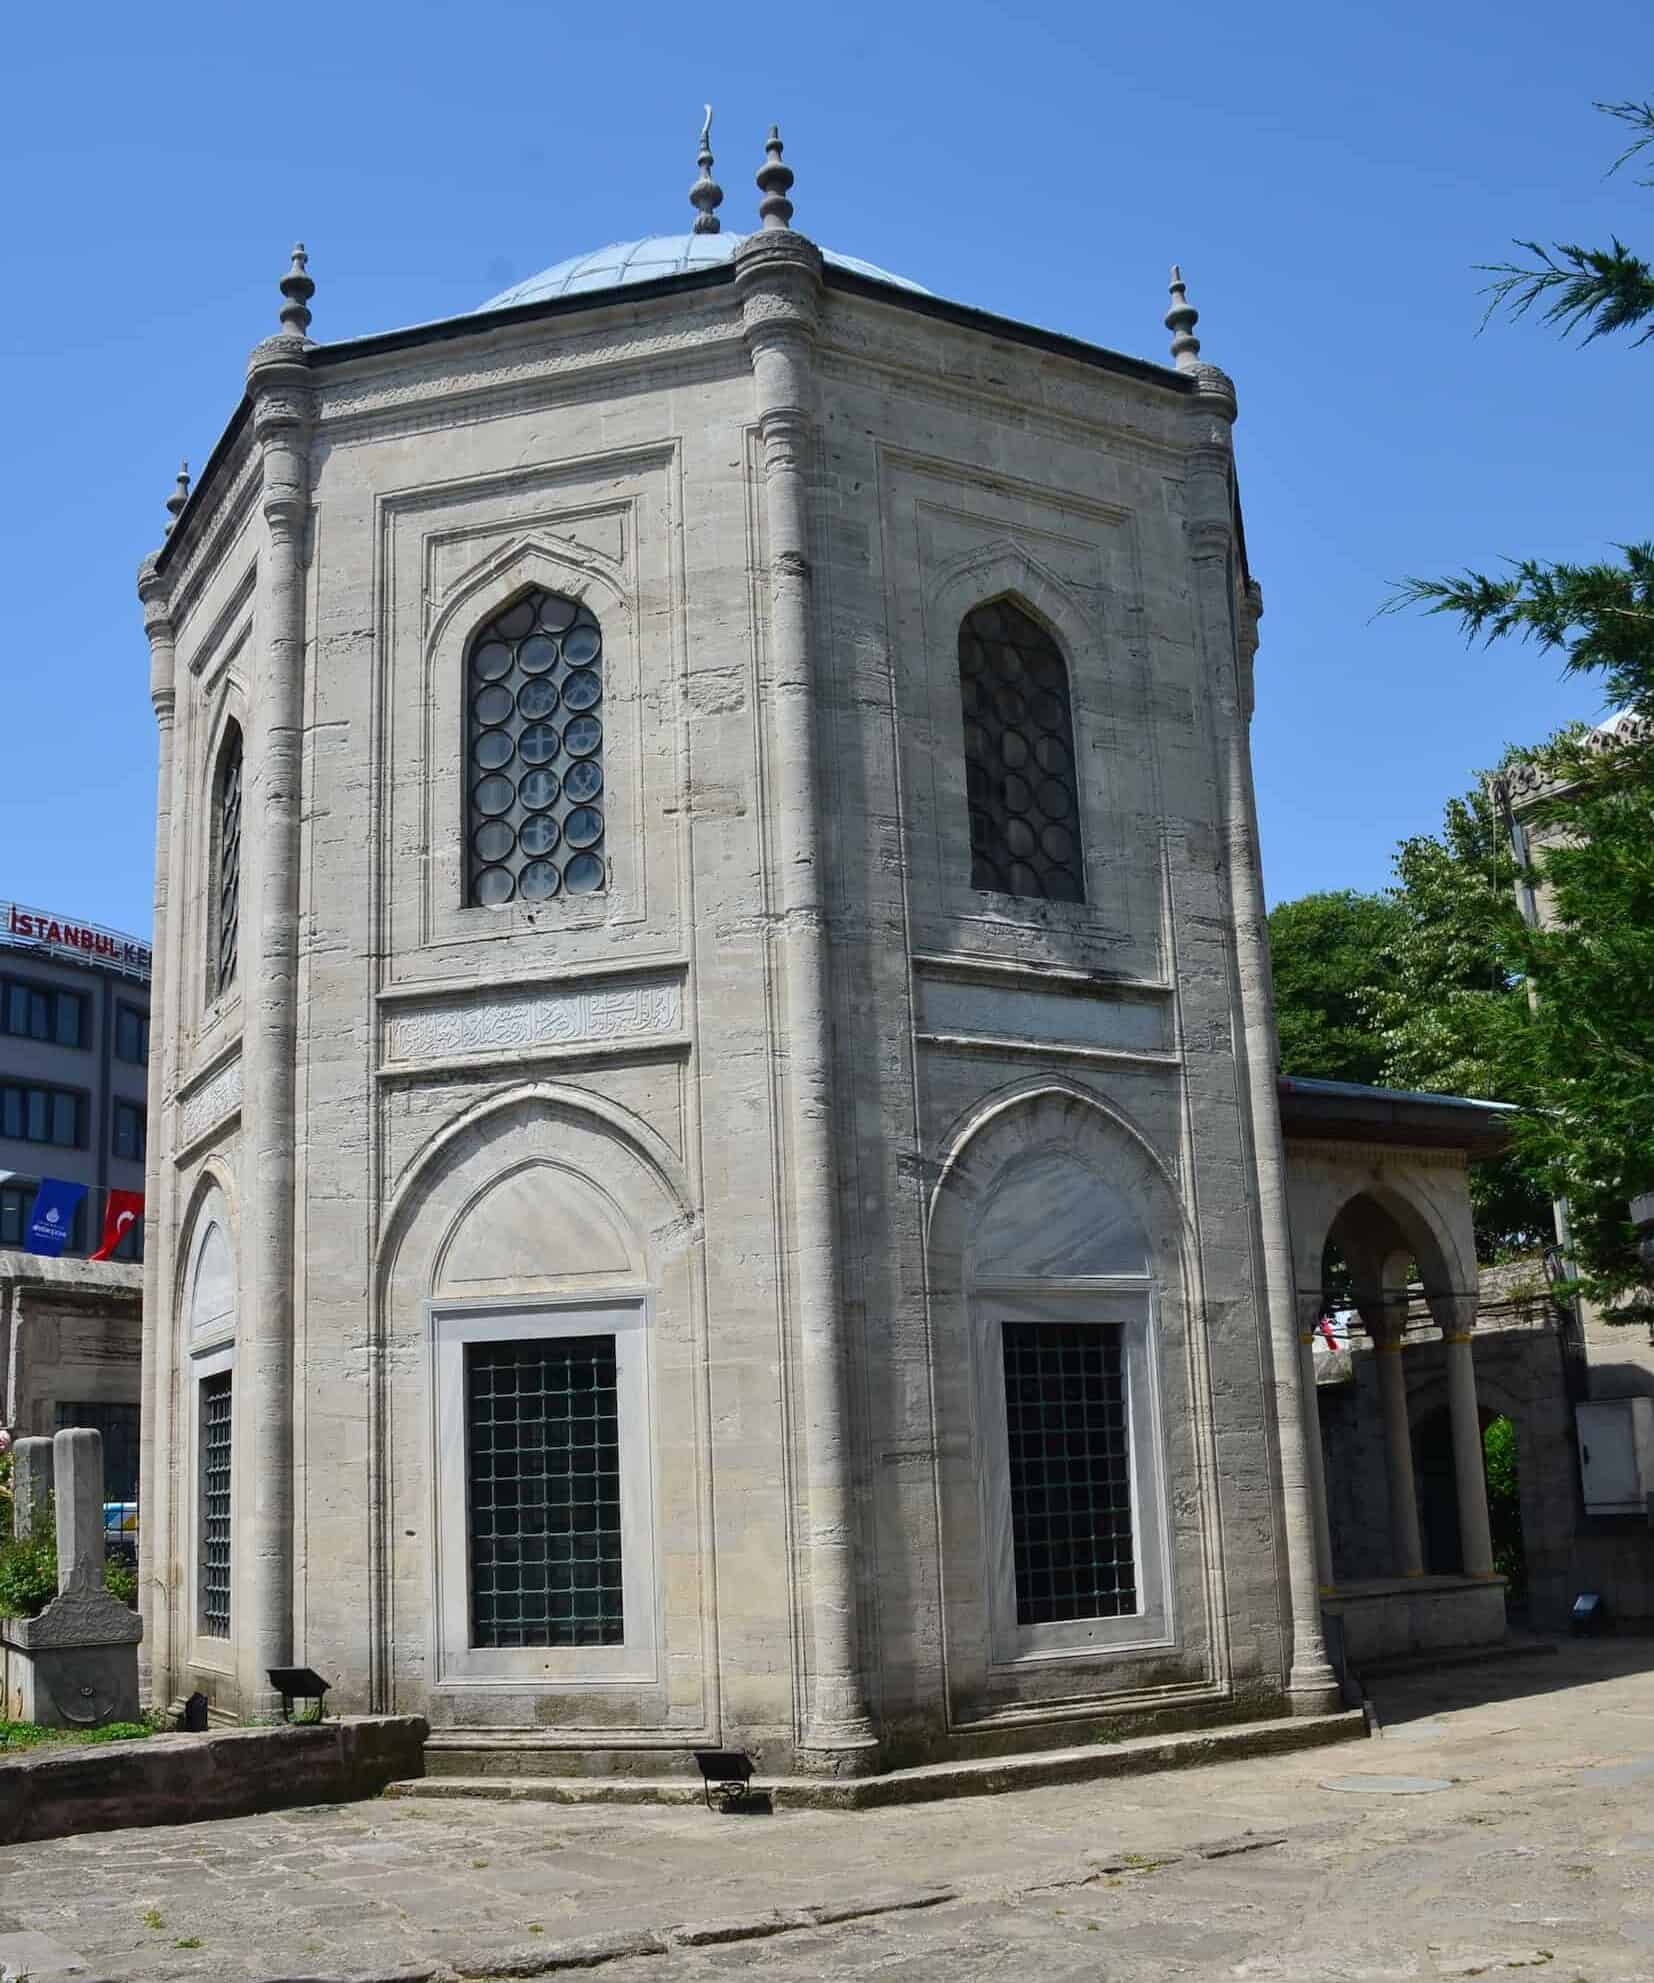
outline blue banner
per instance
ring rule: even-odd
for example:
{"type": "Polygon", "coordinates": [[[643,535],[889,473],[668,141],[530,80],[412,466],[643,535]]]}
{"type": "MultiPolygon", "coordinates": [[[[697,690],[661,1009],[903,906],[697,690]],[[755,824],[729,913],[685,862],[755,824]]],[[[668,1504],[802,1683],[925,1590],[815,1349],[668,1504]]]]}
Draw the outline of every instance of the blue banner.
{"type": "Polygon", "coordinates": [[[76,1210],[88,1189],[82,1184],[47,1178],[40,1183],[27,1230],[26,1249],[33,1254],[61,1255],[71,1235],[76,1210]]]}

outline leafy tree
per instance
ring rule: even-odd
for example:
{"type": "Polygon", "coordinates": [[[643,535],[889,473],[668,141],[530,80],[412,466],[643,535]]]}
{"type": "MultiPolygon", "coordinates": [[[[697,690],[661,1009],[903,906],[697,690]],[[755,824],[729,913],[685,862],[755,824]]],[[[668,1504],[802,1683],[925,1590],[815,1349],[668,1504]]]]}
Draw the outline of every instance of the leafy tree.
{"type": "Polygon", "coordinates": [[[1269,914],[1269,931],[1282,1071],[1288,1074],[1380,1085],[1384,1079],[1384,1051],[1366,1002],[1373,988],[1392,973],[1387,951],[1400,923],[1400,910],[1391,896],[1346,890],[1312,894],[1279,904],[1269,914]]]}
{"type": "MultiPolygon", "coordinates": [[[[1393,1006],[1386,1017],[1396,1062],[1471,1063],[1481,1054],[1500,1096],[1525,1102],[1514,1166],[1569,1200],[1582,1290],[1619,1319],[1647,1319],[1654,1308],[1640,1281],[1626,1200],[1654,1187],[1654,788],[1654,540],[1621,544],[1618,558],[1587,565],[1523,558],[1498,575],[1469,570],[1450,578],[1411,578],[1390,601],[1456,617],[1468,639],[1515,637],[1562,656],[1565,671],[1597,678],[1608,700],[1636,719],[1609,740],[1564,735],[1531,754],[1553,780],[1526,880],[1548,892],[1547,928],[1494,931],[1492,952],[1506,979],[1480,1007],[1459,999],[1448,1024],[1432,1034],[1430,1016],[1393,1006]],[[1512,997],[1522,977],[1534,994],[1529,1013],[1512,997]]],[[[1537,306],[1544,321],[1584,342],[1632,331],[1639,346],[1654,337],[1654,270],[1615,238],[1607,249],[1519,241],[1523,260],[1488,267],[1489,314],[1519,318],[1537,306]]],[[[1654,101],[1599,105],[1633,133],[1611,170],[1654,153],[1654,101]]]]}

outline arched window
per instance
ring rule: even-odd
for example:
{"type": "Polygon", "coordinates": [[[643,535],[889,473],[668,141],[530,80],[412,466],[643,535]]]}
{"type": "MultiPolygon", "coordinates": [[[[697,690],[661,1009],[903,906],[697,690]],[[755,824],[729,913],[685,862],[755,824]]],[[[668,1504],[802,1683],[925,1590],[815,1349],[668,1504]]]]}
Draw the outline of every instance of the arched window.
{"type": "Polygon", "coordinates": [[[214,836],[216,848],[214,903],[216,932],[212,984],[213,996],[222,996],[235,982],[238,965],[240,861],[243,782],[243,741],[240,726],[232,719],[227,726],[220,749],[214,787],[214,836]]]}
{"type": "Polygon", "coordinates": [[[467,656],[467,903],[489,907],[599,892],[606,887],[602,699],[602,633],[590,608],[560,595],[536,589],[520,597],[475,634],[467,656]]]}
{"type": "Polygon", "coordinates": [[[1003,600],[974,609],[961,623],[958,646],[972,861],[972,887],[978,890],[1075,902],[1086,899],[1079,827],[1073,727],[1066,665],[1052,637],[1015,605],[1003,600]]]}

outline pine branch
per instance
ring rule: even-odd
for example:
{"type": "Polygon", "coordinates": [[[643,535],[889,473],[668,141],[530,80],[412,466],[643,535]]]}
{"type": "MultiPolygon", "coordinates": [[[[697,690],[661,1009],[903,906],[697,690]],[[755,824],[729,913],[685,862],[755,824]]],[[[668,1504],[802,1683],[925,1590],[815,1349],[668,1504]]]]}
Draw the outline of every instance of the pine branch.
{"type": "MultiPolygon", "coordinates": [[[[1530,265],[1517,262],[1476,267],[1495,278],[1482,292],[1490,298],[1481,327],[1503,310],[1516,320],[1542,299],[1549,299],[1542,320],[1558,327],[1563,337],[1583,329],[1582,343],[1634,327],[1654,317],[1654,272],[1646,261],[1632,253],[1615,237],[1609,250],[1587,249],[1578,245],[1519,240],[1514,244],[1535,259],[1530,265]]],[[[1653,321],[1632,341],[1638,346],[1654,337],[1653,321]]]]}
{"type": "MultiPolygon", "coordinates": [[[[1611,163],[1606,176],[1610,176],[1631,160],[1654,147],[1654,102],[1639,103],[1629,100],[1614,104],[1598,102],[1592,106],[1599,111],[1622,121],[1641,133],[1611,163]]],[[[1642,178],[1637,183],[1654,187],[1654,178],[1642,178]]]]}

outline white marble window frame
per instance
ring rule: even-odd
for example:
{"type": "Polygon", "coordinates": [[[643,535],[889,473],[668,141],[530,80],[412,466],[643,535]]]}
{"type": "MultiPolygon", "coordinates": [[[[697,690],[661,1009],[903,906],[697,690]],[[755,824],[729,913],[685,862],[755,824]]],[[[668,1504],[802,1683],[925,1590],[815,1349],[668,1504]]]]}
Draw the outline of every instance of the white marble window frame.
{"type": "Polygon", "coordinates": [[[188,1502],[189,1636],[190,1666],[233,1679],[241,1597],[237,1582],[240,1553],[238,1528],[239,1500],[237,1478],[240,1462],[241,1386],[235,1382],[236,1343],[219,1338],[191,1346],[189,1353],[189,1473],[191,1491],[188,1502]],[[230,1634],[226,1637],[207,1635],[200,1628],[201,1605],[204,1483],[202,1473],[202,1414],[201,1385],[205,1380],[228,1373],[232,1376],[230,1477],[231,1591],[230,1634]]]}
{"type": "Polygon", "coordinates": [[[1156,1290],[1148,1278],[1009,1281],[979,1284],[973,1296],[978,1456],[991,1663],[998,1667],[1138,1652],[1175,1643],[1165,1453],[1160,1404],[1160,1336],[1156,1290]],[[1127,1615],[1024,1626],[1017,1618],[1002,1328],[1004,1322],[1094,1323],[1122,1329],[1137,1609],[1127,1615]]]}
{"type": "Polygon", "coordinates": [[[623,1685],[658,1680],[661,1638],[659,1572],[655,1542],[654,1429],[651,1307],[647,1293],[614,1293],[565,1301],[545,1297],[518,1302],[429,1303],[434,1497],[431,1532],[438,1685],[503,1688],[623,1685]],[[615,1339],[620,1470],[622,1575],[624,1638],[619,1646],[480,1648],[471,1645],[465,1349],[472,1343],[539,1340],[609,1334],[615,1339]]]}

